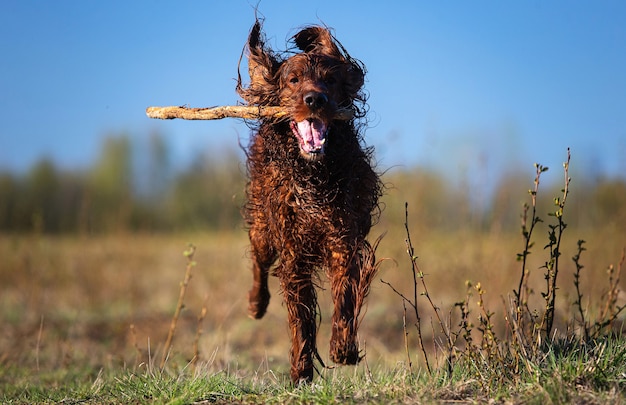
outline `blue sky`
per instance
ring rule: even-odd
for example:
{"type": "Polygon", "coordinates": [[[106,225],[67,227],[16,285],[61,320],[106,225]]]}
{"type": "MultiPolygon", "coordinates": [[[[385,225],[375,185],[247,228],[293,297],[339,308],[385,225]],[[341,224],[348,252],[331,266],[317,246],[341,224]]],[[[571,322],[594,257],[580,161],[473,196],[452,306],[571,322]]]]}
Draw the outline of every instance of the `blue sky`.
{"type": "MultiPolygon", "coordinates": [[[[348,51],[367,65],[370,118],[366,139],[376,147],[379,168],[424,166],[445,172],[448,176],[495,176],[503,171],[524,170],[532,175],[534,161],[557,169],[565,159],[567,146],[572,148],[572,166],[599,175],[624,176],[626,167],[626,1],[408,1],[404,2],[328,1],[287,2],[263,0],[258,7],[271,45],[284,50],[286,39],[304,25],[319,22],[331,27],[348,51]]],[[[86,167],[96,158],[104,135],[126,133],[139,141],[157,130],[166,138],[173,155],[182,166],[200,151],[219,153],[246,141],[250,130],[238,119],[204,122],[148,120],[143,111],[150,105],[177,105],[204,106],[234,104],[239,100],[234,90],[239,56],[254,18],[254,1],[52,1],[4,0],[0,12],[0,170],[24,170],[45,155],[67,169],[86,167]]]]}

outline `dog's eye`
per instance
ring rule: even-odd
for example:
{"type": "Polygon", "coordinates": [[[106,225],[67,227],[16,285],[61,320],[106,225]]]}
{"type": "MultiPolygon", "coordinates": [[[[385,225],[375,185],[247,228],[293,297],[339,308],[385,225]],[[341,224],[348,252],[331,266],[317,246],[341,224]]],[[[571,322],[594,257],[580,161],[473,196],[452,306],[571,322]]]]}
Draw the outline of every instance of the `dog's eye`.
{"type": "Polygon", "coordinates": [[[335,85],[337,81],[335,77],[333,76],[328,76],[325,81],[327,85],[331,85],[329,86],[335,85]]]}
{"type": "Polygon", "coordinates": [[[296,76],[292,76],[289,80],[290,83],[293,84],[297,84],[299,82],[299,78],[296,76]]]}

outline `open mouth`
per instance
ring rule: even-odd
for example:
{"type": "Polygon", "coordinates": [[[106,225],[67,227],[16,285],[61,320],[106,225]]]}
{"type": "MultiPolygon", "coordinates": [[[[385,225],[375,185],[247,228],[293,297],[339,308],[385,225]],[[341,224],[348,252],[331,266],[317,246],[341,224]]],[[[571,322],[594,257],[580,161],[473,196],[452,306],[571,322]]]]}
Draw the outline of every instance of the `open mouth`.
{"type": "Polygon", "coordinates": [[[292,131],[298,140],[301,152],[306,157],[311,158],[315,158],[323,155],[326,138],[328,131],[328,127],[326,123],[319,119],[315,118],[308,118],[300,122],[292,121],[290,124],[292,131]]]}

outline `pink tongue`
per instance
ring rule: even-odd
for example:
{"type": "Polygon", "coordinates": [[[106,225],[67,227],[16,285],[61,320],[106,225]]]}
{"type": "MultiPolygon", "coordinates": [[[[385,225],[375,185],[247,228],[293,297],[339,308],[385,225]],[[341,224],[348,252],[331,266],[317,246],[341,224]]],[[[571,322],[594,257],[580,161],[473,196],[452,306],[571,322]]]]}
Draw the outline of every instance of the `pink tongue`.
{"type": "Polygon", "coordinates": [[[327,126],[320,120],[315,119],[313,120],[304,120],[296,123],[297,131],[301,139],[301,147],[306,152],[316,152],[322,150],[324,145],[327,126]]]}

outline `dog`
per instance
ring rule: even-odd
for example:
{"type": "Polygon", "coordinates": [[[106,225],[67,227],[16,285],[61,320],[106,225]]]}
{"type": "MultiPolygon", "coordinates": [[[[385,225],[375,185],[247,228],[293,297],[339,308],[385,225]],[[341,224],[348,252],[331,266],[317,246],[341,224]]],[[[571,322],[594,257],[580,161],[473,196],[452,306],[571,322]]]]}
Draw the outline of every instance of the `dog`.
{"type": "Polygon", "coordinates": [[[261,21],[257,20],[251,30],[244,51],[248,59],[249,84],[244,86],[238,74],[237,92],[249,106],[280,106],[288,113],[281,118],[264,118],[255,127],[246,151],[248,180],[243,211],[249,235],[253,277],[253,285],[248,294],[250,316],[258,320],[265,314],[270,298],[268,279],[270,273],[279,278],[291,334],[290,376],[294,384],[313,380],[315,358],[324,365],[317,351],[318,306],[316,292],[320,271],[325,272],[329,280],[334,304],[330,345],[330,359],[337,364],[357,364],[361,359],[357,336],[360,311],[378,267],[375,258],[376,243],[371,244],[365,239],[380,213],[379,199],[384,188],[373,166],[373,148],[364,145],[361,133],[366,112],[366,96],[362,89],[366,71],[362,62],[352,58],[326,27],[309,25],[290,39],[293,46],[290,52],[277,53],[267,45],[261,21]]]}

